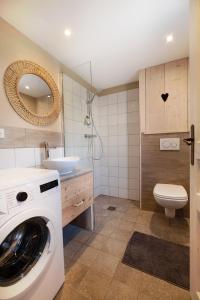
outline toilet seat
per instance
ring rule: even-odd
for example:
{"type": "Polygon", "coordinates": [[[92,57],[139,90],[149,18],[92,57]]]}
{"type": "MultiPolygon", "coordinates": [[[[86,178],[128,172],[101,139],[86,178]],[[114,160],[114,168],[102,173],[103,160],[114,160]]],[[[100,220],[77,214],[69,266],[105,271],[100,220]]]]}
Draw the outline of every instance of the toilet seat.
{"type": "Polygon", "coordinates": [[[168,198],[170,197],[163,197],[159,195],[154,193],[154,197],[155,195],[158,199],[168,201],[181,201],[179,202],[187,200],[188,198],[187,197],[183,198],[178,198],[172,197],[168,198]]]}
{"type": "Polygon", "coordinates": [[[187,193],[184,187],[180,185],[166,184],[156,184],[153,191],[154,195],[160,199],[161,200],[166,200],[173,201],[171,200],[180,201],[184,201],[188,199],[187,193]]]}

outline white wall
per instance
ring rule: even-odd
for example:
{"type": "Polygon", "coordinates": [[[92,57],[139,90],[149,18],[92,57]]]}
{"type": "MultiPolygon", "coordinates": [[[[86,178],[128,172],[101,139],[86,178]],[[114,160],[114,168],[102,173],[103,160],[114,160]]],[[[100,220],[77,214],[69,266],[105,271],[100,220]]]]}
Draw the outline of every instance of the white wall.
{"type": "MultiPolygon", "coordinates": [[[[0,149],[0,169],[10,168],[21,167],[38,167],[42,165],[42,162],[45,158],[45,152],[44,148],[10,148],[8,149],[0,149]]],[[[50,149],[49,153],[51,158],[58,158],[63,156],[64,154],[64,148],[62,147],[56,147],[58,148],[54,148],[50,149]]]]}
{"type": "Polygon", "coordinates": [[[98,99],[99,125],[99,130],[102,137],[104,148],[104,156],[96,167],[96,171],[100,178],[100,188],[99,193],[106,195],[136,200],[139,200],[139,122],[139,89],[126,91],[101,97],[98,99]]]}

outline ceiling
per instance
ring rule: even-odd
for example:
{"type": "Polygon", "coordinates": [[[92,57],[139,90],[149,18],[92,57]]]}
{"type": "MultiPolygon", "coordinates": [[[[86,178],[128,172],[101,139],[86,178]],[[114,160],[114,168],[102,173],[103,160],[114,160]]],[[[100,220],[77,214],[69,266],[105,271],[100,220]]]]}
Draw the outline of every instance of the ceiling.
{"type": "Polygon", "coordinates": [[[85,80],[90,81],[89,60],[92,64],[93,84],[99,90],[138,80],[138,71],[143,68],[183,57],[188,56],[188,31],[189,0],[93,0],[0,0],[0,16],[6,20],[40,46],[54,56],[64,64],[80,74],[85,80]],[[166,44],[165,40],[165,36],[171,33],[174,35],[174,42],[166,44]],[[65,28],[69,28],[72,33],[70,37],[65,37],[64,32],[65,28]]]}

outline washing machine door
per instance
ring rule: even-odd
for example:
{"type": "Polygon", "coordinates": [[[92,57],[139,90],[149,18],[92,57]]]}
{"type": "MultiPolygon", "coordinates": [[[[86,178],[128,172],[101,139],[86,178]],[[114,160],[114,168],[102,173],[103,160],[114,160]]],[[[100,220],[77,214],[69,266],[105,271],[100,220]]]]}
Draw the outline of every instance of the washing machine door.
{"type": "Polygon", "coordinates": [[[0,299],[11,299],[14,297],[24,294],[27,290],[41,274],[43,270],[47,265],[51,256],[53,253],[55,245],[55,231],[51,219],[53,218],[46,211],[44,215],[36,211],[31,211],[18,215],[10,220],[1,230],[0,245],[0,299]],[[17,295],[12,295],[14,291],[17,295]],[[5,296],[1,298],[4,294],[5,296]]]}

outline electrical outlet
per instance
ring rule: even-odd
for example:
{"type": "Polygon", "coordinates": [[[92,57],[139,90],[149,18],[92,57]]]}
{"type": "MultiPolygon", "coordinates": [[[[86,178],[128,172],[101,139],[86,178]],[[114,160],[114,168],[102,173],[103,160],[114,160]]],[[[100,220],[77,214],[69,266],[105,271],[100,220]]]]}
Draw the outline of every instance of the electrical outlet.
{"type": "Polygon", "coordinates": [[[5,137],[5,130],[2,128],[0,128],[0,139],[6,138],[5,137]]]}

